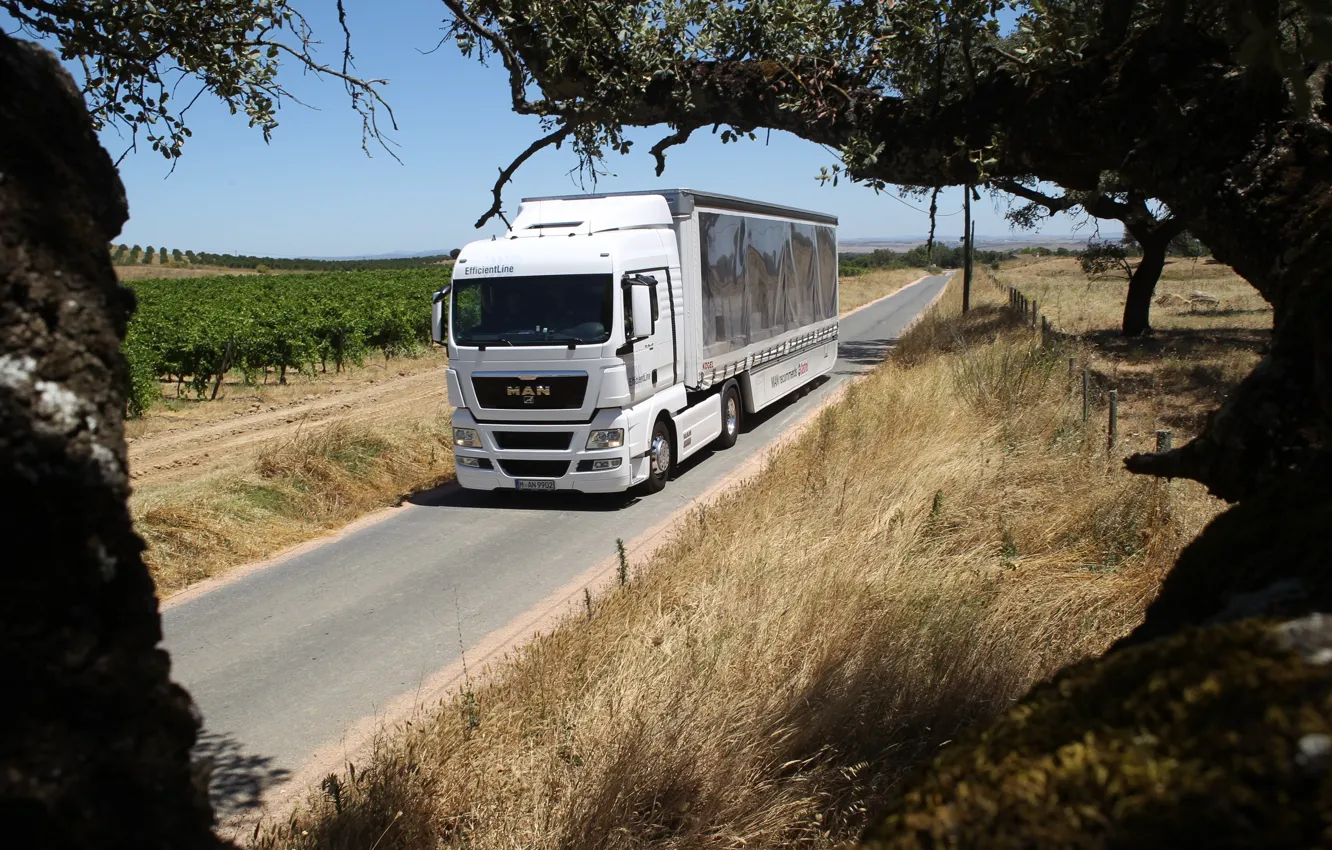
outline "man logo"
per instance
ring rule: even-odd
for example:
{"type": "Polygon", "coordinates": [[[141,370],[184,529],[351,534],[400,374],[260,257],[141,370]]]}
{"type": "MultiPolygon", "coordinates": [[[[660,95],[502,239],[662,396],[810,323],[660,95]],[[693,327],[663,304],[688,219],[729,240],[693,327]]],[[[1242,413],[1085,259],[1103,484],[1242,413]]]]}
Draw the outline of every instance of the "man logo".
{"type": "Polygon", "coordinates": [[[551,396],[551,391],[549,386],[541,385],[507,385],[506,390],[507,396],[512,396],[521,397],[524,404],[533,404],[536,396],[551,396]]]}

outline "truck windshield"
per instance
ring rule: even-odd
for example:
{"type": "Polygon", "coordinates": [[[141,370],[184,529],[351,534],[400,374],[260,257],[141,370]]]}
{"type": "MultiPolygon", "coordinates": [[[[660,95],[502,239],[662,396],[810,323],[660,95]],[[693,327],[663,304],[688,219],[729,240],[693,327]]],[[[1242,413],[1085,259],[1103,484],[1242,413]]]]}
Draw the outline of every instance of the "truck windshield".
{"type": "Polygon", "coordinates": [[[612,274],[583,274],[459,279],[455,277],[453,286],[452,331],[455,343],[460,345],[497,344],[520,346],[566,343],[604,343],[610,339],[613,316],[612,274]]]}

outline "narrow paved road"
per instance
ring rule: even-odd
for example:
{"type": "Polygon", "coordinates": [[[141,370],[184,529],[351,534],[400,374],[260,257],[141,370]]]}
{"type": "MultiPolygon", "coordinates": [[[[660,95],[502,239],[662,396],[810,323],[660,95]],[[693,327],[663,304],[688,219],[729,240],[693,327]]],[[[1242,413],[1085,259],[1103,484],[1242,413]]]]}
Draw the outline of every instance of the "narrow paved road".
{"type": "Polygon", "coordinates": [[[347,729],[457,660],[461,651],[548,597],[592,565],[613,554],[616,538],[629,540],[665,520],[763,448],[848,377],[878,362],[903,328],[939,291],[947,277],[932,277],[842,320],[840,359],[831,377],[802,398],[778,404],[750,422],[735,449],[692,457],[663,493],[639,501],[624,497],[496,498],[447,486],[427,494],[388,519],[169,607],[163,613],[165,644],[172,657],[174,678],[189,689],[206,719],[199,750],[215,759],[214,796],[223,814],[255,805],[263,788],[298,770],[314,751],[335,745],[347,729]]]}

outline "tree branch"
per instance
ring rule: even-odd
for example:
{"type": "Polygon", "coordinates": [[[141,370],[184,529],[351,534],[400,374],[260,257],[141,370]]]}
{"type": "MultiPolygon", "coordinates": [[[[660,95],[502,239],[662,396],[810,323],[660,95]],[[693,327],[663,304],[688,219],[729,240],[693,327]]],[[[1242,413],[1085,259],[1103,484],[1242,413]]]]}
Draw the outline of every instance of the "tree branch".
{"type": "Polygon", "coordinates": [[[257,46],[275,47],[293,57],[311,71],[338,79],[344,82],[353,98],[353,106],[363,119],[363,150],[367,139],[374,138],[387,153],[400,163],[400,159],[392,150],[377,124],[377,108],[382,107],[388,114],[392,128],[397,131],[396,118],[390,105],[379,93],[376,86],[388,84],[386,79],[374,79],[364,80],[315,61],[305,50],[297,50],[282,42],[260,39],[255,42],[257,46]],[[366,105],[362,106],[363,97],[366,105]]]}
{"type": "Polygon", "coordinates": [[[694,130],[699,128],[695,126],[681,127],[675,132],[665,137],[659,141],[651,148],[650,153],[656,160],[656,176],[662,176],[665,166],[665,151],[670,147],[682,144],[688,140],[694,130]]]}
{"type": "Polygon", "coordinates": [[[1013,179],[1004,179],[990,182],[992,187],[1046,208],[1051,215],[1067,211],[1079,205],[1078,201],[1071,200],[1067,195],[1059,198],[1055,198],[1040,192],[1013,179]]]}
{"type": "MultiPolygon", "coordinates": [[[[463,23],[475,34],[485,39],[500,56],[509,76],[512,106],[518,114],[557,114],[558,110],[549,109],[545,103],[533,104],[527,99],[523,64],[508,41],[495,31],[482,25],[475,17],[468,12],[463,0],[443,0],[444,4],[453,14],[457,20],[463,23]]],[[[494,213],[488,213],[487,218],[494,213]]]]}
{"type": "Polygon", "coordinates": [[[529,145],[509,166],[501,170],[498,178],[492,189],[493,197],[492,207],[476,221],[475,227],[479,229],[495,216],[501,213],[503,187],[522,164],[533,155],[542,149],[552,145],[558,147],[572,131],[572,126],[564,125],[555,131],[529,145]]]}

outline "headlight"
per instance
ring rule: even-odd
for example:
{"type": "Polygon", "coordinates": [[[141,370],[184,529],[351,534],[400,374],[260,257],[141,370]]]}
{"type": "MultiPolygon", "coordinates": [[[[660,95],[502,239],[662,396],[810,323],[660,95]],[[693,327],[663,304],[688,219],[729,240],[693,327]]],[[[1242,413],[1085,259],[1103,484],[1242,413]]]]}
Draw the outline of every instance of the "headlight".
{"type": "Polygon", "coordinates": [[[608,449],[622,447],[624,437],[624,429],[595,430],[590,433],[586,445],[586,449],[608,449]]]}
{"type": "Polygon", "coordinates": [[[454,442],[456,446],[477,448],[483,447],[477,433],[474,429],[460,428],[454,428],[453,431],[454,442]]]}

